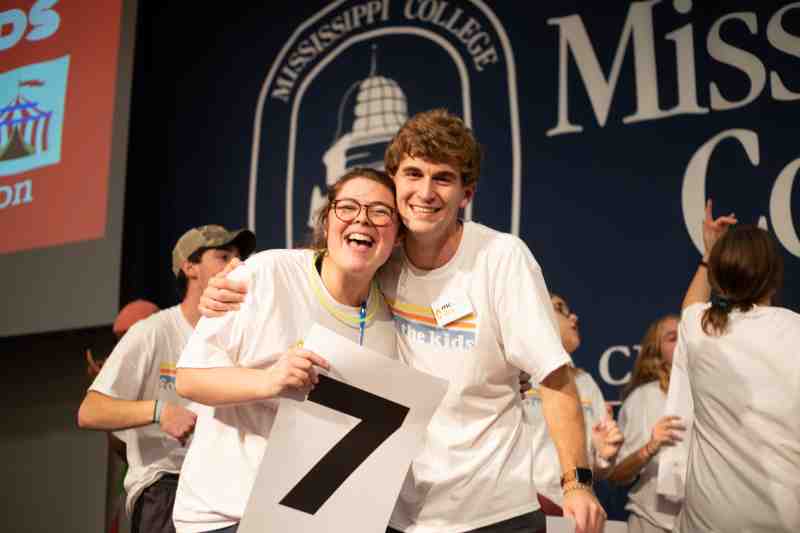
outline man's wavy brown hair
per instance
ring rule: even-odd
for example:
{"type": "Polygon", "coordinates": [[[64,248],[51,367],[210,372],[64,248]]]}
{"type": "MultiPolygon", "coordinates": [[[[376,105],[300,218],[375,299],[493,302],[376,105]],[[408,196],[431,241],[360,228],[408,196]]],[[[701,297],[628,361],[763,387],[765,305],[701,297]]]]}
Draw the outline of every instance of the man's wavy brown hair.
{"type": "Polygon", "coordinates": [[[466,126],[462,119],[442,108],[419,113],[410,118],[399,130],[387,148],[384,159],[386,171],[391,175],[395,175],[403,158],[408,156],[433,162],[449,164],[458,170],[465,186],[477,183],[480,172],[481,158],[481,149],[471,129],[466,126]]]}

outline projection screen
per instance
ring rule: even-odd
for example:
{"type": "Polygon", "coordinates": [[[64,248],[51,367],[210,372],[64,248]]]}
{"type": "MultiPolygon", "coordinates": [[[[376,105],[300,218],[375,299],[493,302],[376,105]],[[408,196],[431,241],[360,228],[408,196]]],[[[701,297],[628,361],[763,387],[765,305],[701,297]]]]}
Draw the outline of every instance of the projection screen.
{"type": "Polygon", "coordinates": [[[136,1],[110,0],[88,4],[53,0],[9,0],[0,11],[0,233],[0,278],[4,283],[0,323],[0,337],[88,327],[111,323],[118,309],[123,202],[128,136],[128,122],[136,12],[136,1]]]}

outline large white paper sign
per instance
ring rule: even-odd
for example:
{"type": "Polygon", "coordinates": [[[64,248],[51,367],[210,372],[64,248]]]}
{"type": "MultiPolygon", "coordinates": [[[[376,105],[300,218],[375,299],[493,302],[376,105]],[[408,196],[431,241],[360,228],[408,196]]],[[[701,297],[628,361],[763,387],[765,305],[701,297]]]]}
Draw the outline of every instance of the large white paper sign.
{"type": "Polygon", "coordinates": [[[314,325],[304,341],[304,348],[319,354],[330,362],[331,370],[308,395],[307,399],[289,398],[282,399],[243,519],[239,528],[239,533],[338,533],[342,531],[372,533],[385,529],[411,462],[420,449],[427,425],[446,392],[448,382],[412,369],[396,360],[358,345],[318,325],[314,325]]]}

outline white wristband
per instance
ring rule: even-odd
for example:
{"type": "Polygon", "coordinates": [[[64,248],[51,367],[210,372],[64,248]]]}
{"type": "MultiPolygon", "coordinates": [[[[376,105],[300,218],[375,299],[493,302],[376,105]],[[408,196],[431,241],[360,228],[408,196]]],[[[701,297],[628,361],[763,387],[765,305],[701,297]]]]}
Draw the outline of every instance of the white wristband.
{"type": "Polygon", "coordinates": [[[153,423],[159,424],[160,423],[162,411],[165,403],[157,399],[155,402],[153,421],[153,423]]]}

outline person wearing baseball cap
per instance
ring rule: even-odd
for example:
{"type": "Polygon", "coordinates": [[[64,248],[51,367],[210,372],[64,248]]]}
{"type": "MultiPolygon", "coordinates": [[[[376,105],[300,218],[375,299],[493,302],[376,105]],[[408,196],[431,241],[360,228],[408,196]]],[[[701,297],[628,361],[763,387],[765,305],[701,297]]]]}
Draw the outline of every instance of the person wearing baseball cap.
{"type": "Polygon", "coordinates": [[[149,533],[174,532],[172,513],[179,474],[188,442],[194,429],[196,417],[188,401],[178,396],[175,390],[175,364],[201,316],[197,308],[200,297],[210,278],[222,270],[231,258],[245,259],[255,248],[255,234],[245,229],[230,231],[220,225],[208,225],[190,229],[180,237],[172,251],[172,268],[181,302],[135,323],[121,338],[90,387],[78,411],[78,424],[80,428],[108,431],[130,430],[123,433],[129,467],[124,483],[127,494],[126,511],[132,515],[132,533],[149,533]]]}
{"type": "Polygon", "coordinates": [[[222,270],[226,262],[234,256],[228,254],[224,262],[219,263],[226,251],[236,250],[240,259],[245,260],[255,249],[256,241],[254,233],[245,229],[230,231],[220,225],[207,225],[190,229],[181,236],[172,251],[172,269],[177,279],[178,296],[182,300],[181,307],[187,318],[194,327],[201,316],[198,310],[199,299],[210,278],[222,270]],[[191,280],[195,280],[195,286],[199,287],[199,293],[187,290],[191,280]]]}

